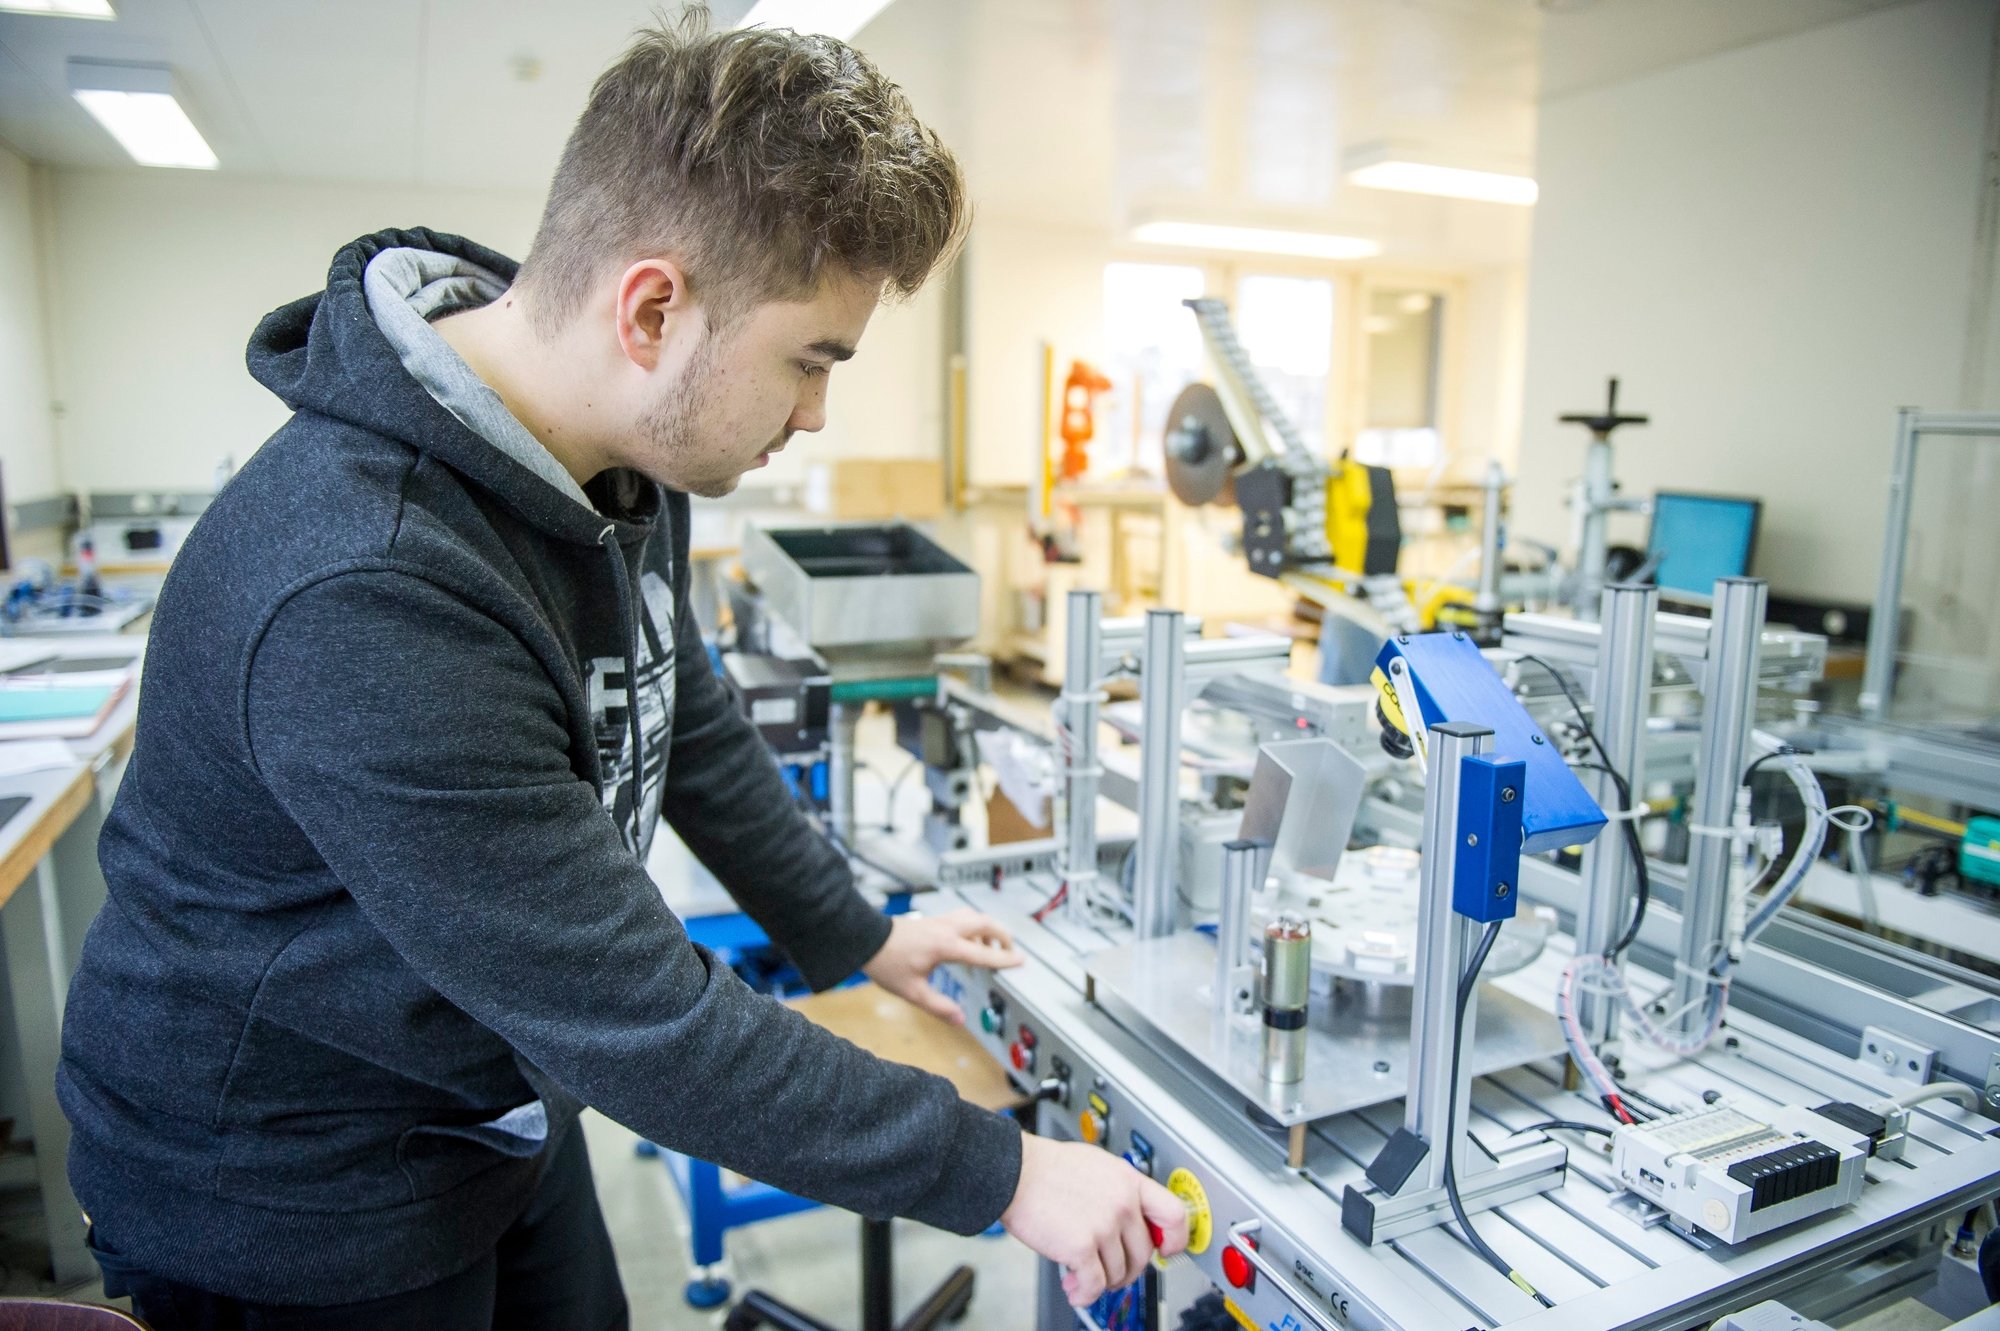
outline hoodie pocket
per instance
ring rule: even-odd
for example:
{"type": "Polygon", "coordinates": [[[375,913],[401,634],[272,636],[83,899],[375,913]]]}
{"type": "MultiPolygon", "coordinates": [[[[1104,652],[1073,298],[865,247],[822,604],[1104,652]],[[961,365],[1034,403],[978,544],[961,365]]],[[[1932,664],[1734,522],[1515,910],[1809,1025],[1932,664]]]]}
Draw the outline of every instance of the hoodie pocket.
{"type": "Polygon", "coordinates": [[[403,1132],[397,1142],[396,1159],[410,1187],[411,1200],[421,1200],[450,1191],[505,1161],[531,1159],[540,1154],[548,1140],[547,1108],[539,1098],[478,1123],[459,1125],[416,1125],[403,1132]]]}

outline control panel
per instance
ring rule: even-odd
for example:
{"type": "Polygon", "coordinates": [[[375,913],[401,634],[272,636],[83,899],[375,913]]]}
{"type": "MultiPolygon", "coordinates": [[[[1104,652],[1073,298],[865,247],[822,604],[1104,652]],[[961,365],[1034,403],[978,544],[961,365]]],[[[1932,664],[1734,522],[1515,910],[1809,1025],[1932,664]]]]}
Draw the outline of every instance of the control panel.
{"type": "MultiPolygon", "coordinates": [[[[1185,1256],[1229,1302],[1240,1324],[1277,1331],[1324,1331],[1374,1327],[1381,1324],[1353,1305],[1348,1293],[1321,1265],[1306,1259],[1286,1236],[1264,1224],[1219,1164],[1200,1157],[1110,1073],[1070,1047],[1057,1032],[1063,1027],[1038,1014],[1009,984],[1009,975],[944,967],[933,978],[934,985],[958,1003],[983,1046],[1008,1068],[1017,1088],[1038,1099],[1037,1131],[1046,1136],[1079,1141],[1112,1152],[1165,1186],[1188,1206],[1190,1242],[1185,1256]]],[[[1280,1168],[1281,1154],[1274,1148],[1268,1168],[1280,1168]]]]}

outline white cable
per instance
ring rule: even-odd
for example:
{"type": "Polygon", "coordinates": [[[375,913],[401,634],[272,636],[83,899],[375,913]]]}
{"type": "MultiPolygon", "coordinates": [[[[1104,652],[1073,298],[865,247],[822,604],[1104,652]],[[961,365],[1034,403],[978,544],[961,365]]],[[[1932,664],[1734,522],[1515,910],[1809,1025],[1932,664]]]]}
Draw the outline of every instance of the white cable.
{"type": "Polygon", "coordinates": [[[1815,775],[1795,754],[1784,751],[1784,746],[1773,737],[1758,731],[1755,737],[1784,767],[1799,793],[1807,814],[1807,823],[1799,844],[1777,883],[1761,900],[1747,920],[1742,941],[1746,946],[1765,928],[1802,885],[1808,870],[1821,854],[1830,818],[1823,791],[1815,775]]]}
{"type": "Polygon", "coordinates": [[[1931,1083],[1899,1096],[1891,1097],[1891,1102],[1906,1109],[1931,1100],[1943,1098],[1954,1099],[1969,1110],[1977,1111],[1980,1104],[1980,1092],[1973,1087],[1964,1083],[1946,1081],[1931,1083]]]}

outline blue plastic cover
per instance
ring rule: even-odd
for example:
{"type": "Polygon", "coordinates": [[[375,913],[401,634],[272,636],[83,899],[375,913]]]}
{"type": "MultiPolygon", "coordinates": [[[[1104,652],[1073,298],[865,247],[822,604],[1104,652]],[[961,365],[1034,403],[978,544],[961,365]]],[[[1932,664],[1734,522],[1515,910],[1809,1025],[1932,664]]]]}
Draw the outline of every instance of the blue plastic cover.
{"type": "Polygon", "coordinates": [[[1377,666],[1388,674],[1393,660],[1402,658],[1414,683],[1425,729],[1448,721],[1482,725],[1493,732],[1489,756],[1523,761],[1525,770],[1522,810],[1523,852],[1537,854],[1590,843],[1605,824],[1606,816],[1473,641],[1457,632],[1390,637],[1377,658],[1377,666]]]}

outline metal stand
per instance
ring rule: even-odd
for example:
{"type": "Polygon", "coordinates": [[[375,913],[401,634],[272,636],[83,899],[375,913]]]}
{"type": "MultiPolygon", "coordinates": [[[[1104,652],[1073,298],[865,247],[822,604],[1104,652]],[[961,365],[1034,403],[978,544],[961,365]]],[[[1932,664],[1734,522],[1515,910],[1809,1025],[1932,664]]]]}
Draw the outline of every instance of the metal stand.
{"type": "Polygon", "coordinates": [[[1142,939],[1162,937],[1174,930],[1175,882],[1179,824],[1180,733],[1185,679],[1182,616],[1177,610],[1152,610],[1147,613],[1141,677],[1142,744],[1133,910],[1136,936],[1142,939]]]}
{"type": "Polygon", "coordinates": [[[855,848],[855,759],[858,723],[864,704],[833,702],[829,710],[828,815],[833,835],[844,849],[851,851],[855,848]]]}
{"type": "MultiPolygon", "coordinates": [[[[1593,691],[1594,729],[1604,749],[1603,762],[1624,777],[1635,804],[1643,798],[1643,739],[1650,701],[1658,595],[1654,587],[1619,584],[1604,589],[1596,671],[1593,691]]],[[[1622,830],[1599,835],[1584,851],[1585,889],[1578,920],[1577,953],[1581,956],[1604,956],[1620,939],[1630,920],[1635,869],[1622,830]]],[[[1610,1040],[1616,1033],[1617,1006],[1604,994],[1584,993],[1579,1004],[1579,1021],[1593,1046],[1610,1040]]],[[[1594,773],[1593,796],[1606,809],[1616,808],[1617,785],[1608,774],[1594,773]]]]}
{"type": "Polygon", "coordinates": [[[1231,1019],[1249,1010],[1256,983],[1256,965],[1248,947],[1249,897],[1263,883],[1272,849],[1270,841],[1237,840],[1224,843],[1212,997],[1215,1017],[1213,1028],[1218,1045],[1227,1045],[1231,1019]]]}
{"type": "Polygon", "coordinates": [[[1504,563],[1502,503],[1507,476],[1498,461],[1489,463],[1483,485],[1483,494],[1480,568],[1473,608],[1482,621],[1497,620],[1504,607],[1499,589],[1504,563]]]}
{"type": "MultiPolygon", "coordinates": [[[[893,1269],[890,1221],[863,1217],[861,1224],[861,1331],[928,1331],[964,1316],[972,1297],[976,1275],[969,1266],[958,1266],[902,1323],[893,1322],[893,1269]]],[[[783,1303],[761,1291],[749,1291],[728,1315],[723,1325],[726,1331],[748,1331],[767,1324],[782,1331],[836,1331],[830,1326],[783,1303]]]]}
{"type": "Polygon", "coordinates": [[[1868,635],[1865,670],[1859,701],[1862,715],[1878,721],[1885,718],[1892,699],[1901,616],[1900,605],[1918,449],[1924,435],[2000,439],[2000,413],[1929,412],[1914,408],[1899,409],[1897,437],[1889,482],[1889,495],[1882,561],[1868,635]]]}
{"type": "MultiPolygon", "coordinates": [[[[1450,1161],[1464,1209],[1474,1212],[1563,1186],[1567,1151],[1546,1139],[1494,1157],[1475,1147],[1468,1129],[1472,1069],[1462,1056],[1452,1077],[1452,1049],[1464,1039],[1458,1027],[1457,992],[1479,925],[1454,911],[1456,863],[1461,838],[1460,781],[1463,759],[1484,753],[1493,733],[1483,726],[1447,722],[1430,729],[1419,910],[1418,975],[1413,994],[1411,1068],[1403,1129],[1430,1148],[1394,1194],[1348,1187],[1343,1203],[1343,1226],[1366,1242],[1377,1243],[1442,1224],[1453,1216],[1444,1176],[1450,1161]]],[[[1463,1015],[1465,1031],[1476,1028],[1478,994],[1475,988],[1463,1015]]]]}
{"type": "Polygon", "coordinates": [[[1742,785],[1758,687],[1758,666],[1767,590],[1762,579],[1728,578],[1716,582],[1704,680],[1704,707],[1700,739],[1701,766],[1694,795],[1694,819],[1678,956],[1686,968],[1677,970],[1673,1006],[1680,1014],[1676,1025],[1681,1034],[1696,1034],[1706,1022],[1702,1001],[1709,986],[1707,974],[1725,940],[1732,844],[1726,830],[1733,822],[1737,789],[1742,785]]]}
{"type": "Polygon", "coordinates": [[[1065,665],[1061,698],[1063,728],[1068,737],[1063,749],[1066,835],[1063,853],[1063,880],[1067,893],[1067,908],[1071,918],[1083,922],[1098,878],[1096,816],[1101,771],[1098,759],[1099,681],[1102,653],[1101,594],[1090,590],[1072,590],[1068,596],[1065,665]]]}
{"type": "Polygon", "coordinates": [[[1591,621],[1599,613],[1607,555],[1607,519],[1611,512],[1635,510],[1643,506],[1638,502],[1618,499],[1612,465],[1611,435],[1619,426],[1648,424],[1647,416],[1621,415],[1617,412],[1618,379],[1609,380],[1607,404],[1602,413],[1578,413],[1559,416],[1559,422],[1586,426],[1592,437],[1585,459],[1585,473],[1575,503],[1579,510],[1578,549],[1574,606],[1578,618],[1591,621]]]}

